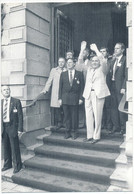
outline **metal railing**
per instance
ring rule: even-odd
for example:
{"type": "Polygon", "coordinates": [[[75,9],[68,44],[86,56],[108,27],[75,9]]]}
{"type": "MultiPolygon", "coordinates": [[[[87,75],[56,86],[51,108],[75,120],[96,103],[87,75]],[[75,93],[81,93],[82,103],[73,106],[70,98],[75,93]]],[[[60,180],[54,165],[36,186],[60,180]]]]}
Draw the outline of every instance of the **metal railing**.
{"type": "Polygon", "coordinates": [[[22,107],[23,108],[25,108],[35,106],[35,105],[39,98],[43,96],[44,94],[45,93],[40,93],[31,103],[27,105],[22,107]]]}
{"type": "MultiPolygon", "coordinates": [[[[119,110],[120,111],[124,113],[132,115],[133,114],[127,111],[129,110],[125,108],[126,100],[126,93],[125,93],[122,98],[121,100],[118,108],[119,110]]],[[[132,97],[128,99],[128,101],[132,101],[132,97]]]]}

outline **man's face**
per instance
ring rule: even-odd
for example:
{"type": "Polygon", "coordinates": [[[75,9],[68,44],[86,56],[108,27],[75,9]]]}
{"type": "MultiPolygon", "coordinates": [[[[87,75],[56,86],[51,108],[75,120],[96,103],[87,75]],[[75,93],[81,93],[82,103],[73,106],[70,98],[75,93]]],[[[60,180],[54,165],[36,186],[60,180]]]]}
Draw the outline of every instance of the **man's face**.
{"type": "Polygon", "coordinates": [[[115,57],[116,55],[117,57],[123,54],[124,50],[124,48],[123,50],[120,44],[116,44],[114,50],[115,57]]]}
{"type": "Polygon", "coordinates": [[[10,95],[10,88],[7,86],[3,86],[2,89],[2,95],[6,98],[8,98],[10,95]]]}
{"type": "Polygon", "coordinates": [[[62,68],[65,66],[65,59],[63,58],[59,58],[58,63],[59,67],[62,68]]]}
{"type": "Polygon", "coordinates": [[[106,48],[102,49],[100,49],[100,51],[105,58],[109,55],[108,54],[106,48]]]}
{"type": "Polygon", "coordinates": [[[67,52],[66,55],[66,59],[73,58],[73,53],[71,52],[67,52]]]}
{"type": "Polygon", "coordinates": [[[100,67],[100,62],[97,56],[94,56],[91,60],[91,64],[93,69],[95,69],[99,67],[100,67]]]}
{"type": "Polygon", "coordinates": [[[88,58],[89,54],[87,50],[84,50],[83,53],[83,60],[86,60],[88,58]]]}
{"type": "Polygon", "coordinates": [[[72,59],[69,59],[67,62],[67,67],[70,71],[71,70],[73,69],[75,65],[72,59]]]}

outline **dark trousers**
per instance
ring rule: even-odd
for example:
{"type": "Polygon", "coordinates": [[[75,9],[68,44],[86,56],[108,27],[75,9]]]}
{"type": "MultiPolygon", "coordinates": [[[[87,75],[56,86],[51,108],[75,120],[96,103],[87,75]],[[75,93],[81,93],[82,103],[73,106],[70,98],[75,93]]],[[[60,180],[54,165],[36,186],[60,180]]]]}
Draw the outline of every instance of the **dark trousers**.
{"type": "Polygon", "coordinates": [[[54,107],[51,107],[51,113],[54,117],[54,122],[53,120],[52,124],[58,126],[59,124],[63,125],[64,124],[64,120],[63,109],[62,107],[58,108],[54,107]]]}
{"type": "Polygon", "coordinates": [[[111,116],[112,122],[114,126],[114,129],[119,131],[122,130],[125,132],[126,128],[126,124],[127,116],[126,114],[121,112],[118,110],[119,104],[123,95],[118,92],[117,91],[115,86],[115,82],[113,80],[112,84],[111,93],[111,116]]]}
{"type": "Polygon", "coordinates": [[[12,163],[13,161],[13,165],[14,169],[19,170],[21,169],[22,165],[20,153],[19,142],[18,135],[14,137],[9,135],[7,135],[9,134],[5,131],[10,130],[10,126],[4,126],[4,130],[2,138],[3,142],[4,152],[4,167],[10,168],[11,166],[12,168],[12,163]]]}
{"type": "Polygon", "coordinates": [[[105,101],[103,111],[102,124],[102,128],[107,128],[105,129],[111,130],[112,128],[111,113],[111,96],[107,96],[105,99],[105,101]]]}
{"type": "Polygon", "coordinates": [[[70,134],[72,132],[75,134],[77,134],[78,124],[79,119],[77,118],[79,117],[78,108],[80,106],[76,105],[63,105],[64,117],[65,124],[66,128],[66,133],[70,134]]]}

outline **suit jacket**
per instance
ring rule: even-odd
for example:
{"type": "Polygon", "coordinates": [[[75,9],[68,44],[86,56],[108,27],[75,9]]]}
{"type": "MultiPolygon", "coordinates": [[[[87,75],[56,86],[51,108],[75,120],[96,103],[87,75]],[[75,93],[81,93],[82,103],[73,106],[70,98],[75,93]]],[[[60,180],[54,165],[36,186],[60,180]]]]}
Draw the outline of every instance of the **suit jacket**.
{"type": "MultiPolygon", "coordinates": [[[[119,62],[120,66],[117,66],[115,73],[115,84],[117,93],[120,93],[121,88],[122,89],[126,89],[127,72],[126,63],[126,57],[124,56],[123,55],[119,62]]],[[[111,63],[110,66],[110,79],[112,82],[113,68],[114,64],[116,59],[114,60],[113,60],[109,63],[111,63]]]]}
{"type": "Polygon", "coordinates": [[[89,99],[91,93],[91,89],[94,89],[95,93],[98,99],[99,98],[103,98],[110,95],[110,93],[108,87],[106,83],[106,75],[103,73],[102,66],[101,66],[98,68],[93,72],[93,69],[91,68],[88,69],[87,73],[86,82],[84,90],[83,96],[85,99],[89,99]]]}
{"type": "MultiPolygon", "coordinates": [[[[53,107],[58,107],[56,108],[60,107],[58,100],[59,87],[59,83],[60,77],[62,71],[61,68],[57,67],[56,68],[52,68],[51,72],[50,73],[49,77],[43,90],[42,89],[42,93],[43,91],[47,91],[47,92],[49,91],[51,86],[52,86],[51,95],[51,102],[50,106],[53,107]]],[[[64,68],[63,71],[66,71],[66,68],[64,68]]]]}
{"type": "Polygon", "coordinates": [[[82,72],[80,72],[76,70],[75,71],[75,72],[72,86],[70,86],[68,71],[62,73],[60,78],[59,93],[59,99],[62,99],[62,104],[71,105],[78,105],[79,103],[79,99],[83,100],[82,93],[83,93],[84,85],[84,80],[82,72]]]}
{"type": "MultiPolygon", "coordinates": [[[[10,104],[9,113],[10,111],[9,115],[10,113],[10,130],[7,131],[7,133],[11,136],[15,137],[18,133],[18,129],[19,131],[23,131],[23,117],[22,108],[20,100],[15,98],[11,97],[10,104]]],[[[1,119],[2,123],[2,134],[4,129],[3,124],[3,100],[2,98],[1,105],[1,109],[2,109],[1,111],[2,115],[1,119]]]]}

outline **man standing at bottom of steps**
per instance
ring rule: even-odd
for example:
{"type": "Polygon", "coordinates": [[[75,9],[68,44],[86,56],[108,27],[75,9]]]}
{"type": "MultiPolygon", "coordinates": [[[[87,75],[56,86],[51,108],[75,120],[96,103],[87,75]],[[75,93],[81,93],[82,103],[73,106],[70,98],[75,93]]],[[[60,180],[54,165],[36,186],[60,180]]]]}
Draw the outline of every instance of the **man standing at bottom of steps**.
{"type": "Polygon", "coordinates": [[[60,78],[59,93],[59,102],[63,107],[65,123],[66,126],[65,137],[63,138],[67,139],[71,137],[73,138],[71,139],[76,139],[78,136],[78,131],[77,133],[78,125],[78,120],[79,122],[78,115],[78,111],[79,105],[83,103],[83,99],[82,95],[84,87],[84,80],[82,72],[80,72],[74,69],[75,65],[75,64],[72,58],[69,58],[67,61],[67,67],[68,71],[62,73],[60,78]]]}
{"type": "Polygon", "coordinates": [[[22,167],[21,156],[20,154],[19,141],[18,135],[21,135],[21,133],[23,129],[23,116],[21,103],[19,99],[14,98],[10,96],[10,90],[9,86],[2,86],[2,94],[4,98],[1,103],[2,121],[2,126],[1,124],[2,130],[2,137],[4,149],[4,166],[1,171],[5,171],[11,168],[12,168],[12,160],[14,169],[13,173],[15,173],[19,172],[22,167]]]}

